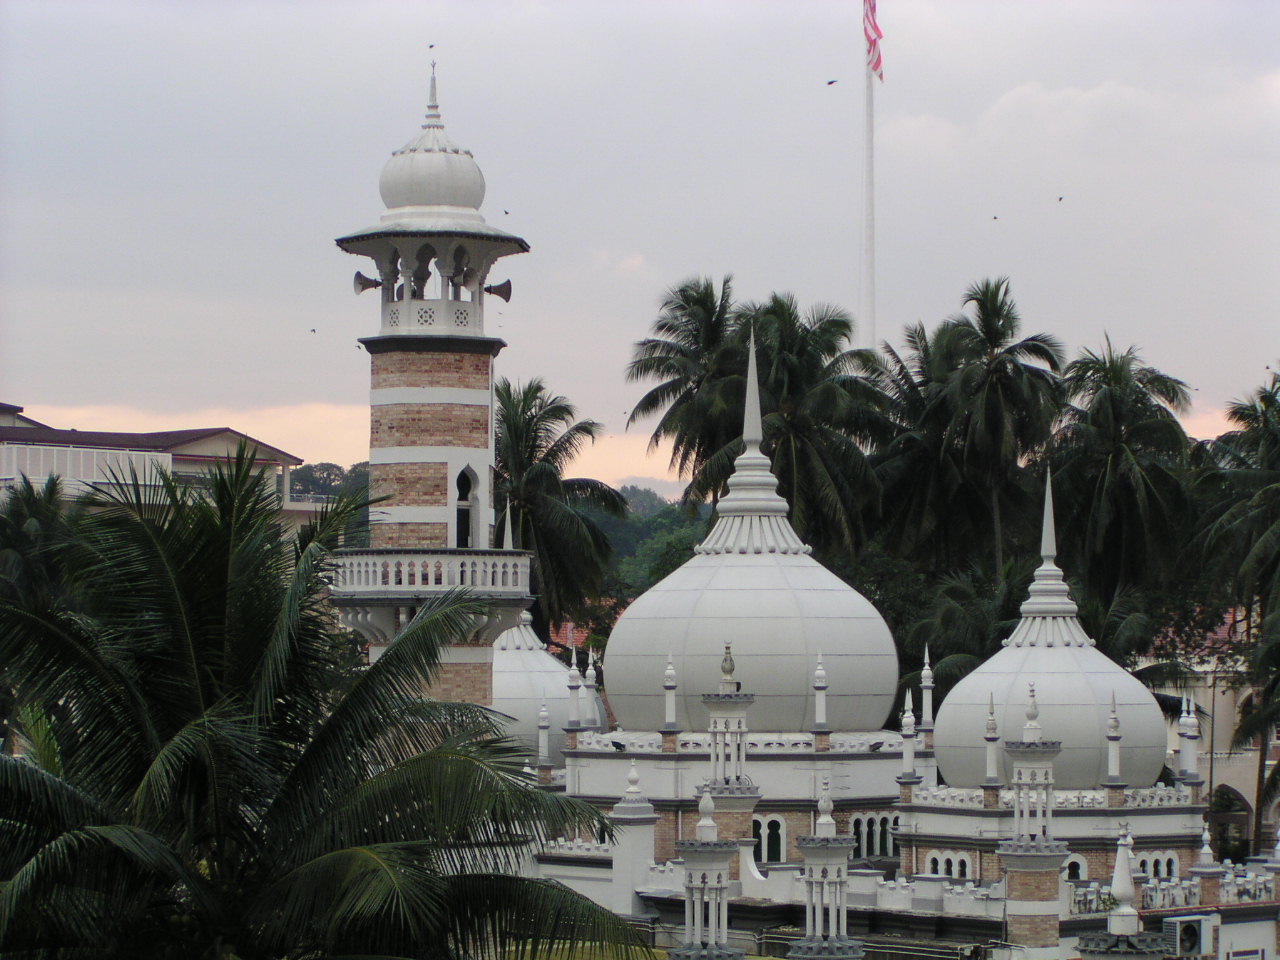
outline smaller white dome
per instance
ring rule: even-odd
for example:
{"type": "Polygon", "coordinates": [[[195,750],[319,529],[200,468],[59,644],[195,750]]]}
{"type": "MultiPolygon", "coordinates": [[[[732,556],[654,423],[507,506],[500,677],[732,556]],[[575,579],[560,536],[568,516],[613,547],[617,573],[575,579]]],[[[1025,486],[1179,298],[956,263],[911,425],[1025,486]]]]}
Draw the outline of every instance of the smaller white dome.
{"type": "MultiPolygon", "coordinates": [[[[491,708],[514,719],[507,729],[508,735],[527,744],[532,755],[536,756],[539,712],[545,703],[549,716],[549,740],[552,764],[561,764],[565,729],[570,719],[570,694],[567,668],[547,650],[532,628],[531,614],[522,612],[519,624],[501,633],[493,643],[491,708]]],[[[592,688],[587,705],[580,704],[580,715],[583,722],[600,728],[605,716],[604,705],[597,691],[592,688]]]]}
{"type": "Polygon", "coordinates": [[[432,74],[428,111],[420,134],[393,154],[384,167],[379,182],[380,193],[386,207],[391,210],[407,207],[449,207],[477,211],[485,197],[485,180],[471,153],[453,143],[445,131],[437,103],[436,78],[432,74]]]}

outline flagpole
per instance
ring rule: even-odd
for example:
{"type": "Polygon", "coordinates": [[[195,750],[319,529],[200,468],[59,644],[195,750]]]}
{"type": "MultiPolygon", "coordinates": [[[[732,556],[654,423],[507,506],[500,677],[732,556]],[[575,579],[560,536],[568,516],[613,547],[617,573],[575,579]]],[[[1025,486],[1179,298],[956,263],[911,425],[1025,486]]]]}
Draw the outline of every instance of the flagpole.
{"type": "Polygon", "coordinates": [[[864,161],[864,264],[864,321],[866,346],[873,350],[876,345],[875,231],[874,146],[874,100],[873,71],[869,63],[864,69],[865,90],[864,129],[865,156],[864,161]]]}

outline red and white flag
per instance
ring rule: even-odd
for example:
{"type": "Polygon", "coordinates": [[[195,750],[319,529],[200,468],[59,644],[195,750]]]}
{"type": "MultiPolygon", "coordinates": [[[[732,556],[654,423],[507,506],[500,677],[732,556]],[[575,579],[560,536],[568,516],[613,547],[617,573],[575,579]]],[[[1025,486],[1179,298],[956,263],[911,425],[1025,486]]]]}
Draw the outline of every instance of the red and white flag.
{"type": "Polygon", "coordinates": [[[884,78],[882,58],[879,42],[883,35],[876,21],[876,0],[864,0],[864,33],[867,45],[867,66],[869,71],[873,73],[883,82],[884,78]]]}

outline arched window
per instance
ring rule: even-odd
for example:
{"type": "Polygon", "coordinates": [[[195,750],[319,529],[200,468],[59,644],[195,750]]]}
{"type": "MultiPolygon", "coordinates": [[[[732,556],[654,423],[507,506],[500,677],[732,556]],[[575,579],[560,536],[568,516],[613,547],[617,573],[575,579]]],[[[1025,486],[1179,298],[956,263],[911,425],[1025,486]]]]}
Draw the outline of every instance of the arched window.
{"type": "Polygon", "coordinates": [[[888,817],[882,817],[880,823],[880,835],[878,849],[881,856],[887,856],[891,850],[890,822],[888,817]]]}
{"type": "Polygon", "coordinates": [[[765,851],[768,862],[783,862],[785,858],[783,836],[783,825],[781,820],[776,818],[770,818],[766,823],[765,851]]]}
{"type": "Polygon", "coordinates": [[[930,860],[930,873],[935,875],[940,872],[940,865],[939,858],[933,856],[930,860]]]}
{"type": "Polygon", "coordinates": [[[1067,865],[1067,880],[1081,880],[1081,864],[1077,861],[1070,861],[1067,865]]]}
{"type": "Polygon", "coordinates": [[[850,834],[853,839],[853,858],[860,858],[864,855],[863,850],[863,822],[861,818],[856,818],[851,821],[850,828],[850,834]]]}
{"type": "Polygon", "coordinates": [[[968,861],[964,858],[958,859],[957,870],[957,874],[959,878],[964,879],[968,878],[969,873],[968,868],[968,861]]]}
{"type": "Polygon", "coordinates": [[[954,866],[952,858],[946,858],[944,862],[944,875],[950,877],[954,876],[954,866]]]}
{"type": "Polygon", "coordinates": [[[1149,865],[1149,860],[1144,859],[1139,862],[1139,867],[1140,873],[1150,876],[1149,865]]]}
{"type": "Polygon", "coordinates": [[[900,855],[900,849],[897,831],[900,821],[899,816],[894,816],[891,823],[892,829],[891,833],[892,841],[892,854],[895,858],[900,855]]]}
{"type": "Polygon", "coordinates": [[[1176,860],[1171,857],[1166,860],[1166,877],[1171,878],[1175,877],[1178,875],[1176,860]]]}
{"type": "Polygon", "coordinates": [[[754,859],[759,863],[780,863],[785,861],[785,823],[779,817],[754,817],[752,824],[752,836],[755,841],[755,846],[753,851],[754,859]]]}
{"type": "Polygon", "coordinates": [[[473,547],[475,539],[473,535],[475,479],[474,473],[468,468],[460,472],[456,481],[456,489],[457,495],[455,540],[457,548],[464,549],[473,547]]]}

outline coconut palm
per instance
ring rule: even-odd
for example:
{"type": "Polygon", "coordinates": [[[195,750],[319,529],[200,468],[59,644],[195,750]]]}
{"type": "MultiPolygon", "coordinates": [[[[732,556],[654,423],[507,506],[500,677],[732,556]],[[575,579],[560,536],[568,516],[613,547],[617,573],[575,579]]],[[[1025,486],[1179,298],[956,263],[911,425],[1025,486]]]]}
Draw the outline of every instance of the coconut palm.
{"type": "Polygon", "coordinates": [[[740,408],[725,391],[727,352],[736,324],[733,317],[732,278],[725,275],[718,294],[711,278],[691,278],[666,291],[651,336],[637,343],[627,370],[627,380],[659,380],[637,403],[629,416],[628,426],[645,417],[661,414],[650,440],[651,451],[666,440],[673,443],[671,466],[681,477],[693,478],[707,459],[740,434],[742,418],[732,416],[740,408]]]}
{"type": "Polygon", "coordinates": [[[1189,407],[1189,391],[1185,383],[1143,363],[1134,346],[1119,351],[1107,339],[1101,352],[1086,350],[1065,369],[1064,384],[1069,402],[1053,456],[1056,484],[1069,508],[1063,536],[1065,564],[1084,578],[1088,593],[1105,607],[1126,587],[1137,588],[1160,585],[1184,545],[1189,525],[1190,504],[1183,479],[1189,446],[1176,415],[1189,407]]]}
{"type": "Polygon", "coordinates": [[[535,627],[561,623],[600,592],[611,549],[607,539],[588,511],[595,508],[618,516],[625,512],[626,502],[620,493],[601,481],[585,478],[564,478],[564,473],[581,449],[599,434],[600,423],[576,419],[576,409],[563,397],[549,393],[541,379],[535,378],[522,385],[502,378],[495,385],[495,460],[499,514],[499,541],[504,543],[508,512],[511,518],[512,548],[533,551],[534,592],[537,597],[535,627]]]}
{"type": "Polygon", "coordinates": [[[293,539],[283,535],[276,489],[244,450],[197,490],[163,473],[121,482],[93,497],[94,511],[75,521],[66,558],[71,594],[31,592],[0,600],[0,657],[24,703],[32,706],[25,757],[0,757],[0,952],[7,956],[142,958],[459,957],[563,938],[618,941],[625,936],[617,919],[561,886],[514,874],[531,841],[608,826],[585,805],[539,790],[521,771],[522,757],[498,735],[498,720],[481,707],[426,700],[421,694],[448,643],[467,634],[481,607],[456,593],[429,601],[375,663],[358,673],[344,667],[344,654],[325,596],[331,546],[361,505],[343,497],[293,539]]]}
{"type": "Polygon", "coordinates": [[[1016,481],[1019,465],[1044,448],[1059,410],[1060,392],[1057,375],[1062,365],[1062,348],[1056,338],[1044,333],[1020,337],[1021,320],[1006,277],[972,284],[965,293],[963,307],[972,307],[972,314],[960,313],[943,322],[935,337],[935,346],[953,369],[935,402],[945,405],[948,440],[957,446],[967,483],[986,494],[993,548],[994,570],[998,577],[1004,569],[1005,521],[1011,516],[1034,516],[1027,499],[1034,500],[1034,491],[1022,488],[1016,481]]]}

